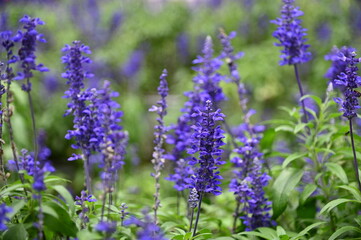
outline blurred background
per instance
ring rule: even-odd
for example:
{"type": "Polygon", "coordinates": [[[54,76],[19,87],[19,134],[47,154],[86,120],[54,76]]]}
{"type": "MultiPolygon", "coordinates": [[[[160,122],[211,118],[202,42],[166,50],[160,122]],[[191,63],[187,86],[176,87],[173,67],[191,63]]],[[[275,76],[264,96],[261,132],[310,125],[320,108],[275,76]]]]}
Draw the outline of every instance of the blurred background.
{"type": "MultiPolygon", "coordinates": [[[[220,55],[221,47],[217,37],[220,27],[227,32],[236,31],[238,36],[232,41],[236,52],[243,51],[246,55],[237,62],[242,79],[250,93],[250,106],[258,111],[254,121],[266,120],[281,114],[278,106],[296,106],[299,95],[292,66],[278,66],[280,48],[274,46],[275,39],[271,36],[276,27],[268,21],[278,18],[282,0],[110,0],[0,0],[0,31],[9,30],[16,31],[20,26],[18,20],[25,14],[43,19],[47,25],[37,27],[45,36],[47,43],[39,44],[38,61],[50,68],[49,72],[37,74],[33,80],[36,117],[38,128],[45,133],[46,144],[52,151],[51,158],[56,166],[67,178],[72,178],[74,171],[74,163],[66,161],[73,151],[70,146],[71,141],[64,139],[67,129],[72,128],[72,117],[62,117],[66,109],[67,100],[62,97],[66,88],[65,79],[61,78],[64,67],[61,62],[61,48],[75,40],[80,40],[91,48],[93,62],[86,67],[96,75],[88,83],[89,87],[100,86],[105,79],[111,80],[113,89],[120,92],[120,96],[117,100],[121,105],[124,113],[123,126],[129,132],[130,140],[125,167],[126,171],[150,163],[153,146],[153,128],[156,116],[147,109],[159,99],[156,91],[162,70],[166,68],[169,73],[168,81],[170,90],[169,103],[169,113],[165,120],[167,124],[175,123],[185,99],[182,92],[192,90],[192,79],[195,75],[192,62],[201,52],[206,36],[211,36],[214,42],[215,56],[220,55]]],[[[299,68],[306,93],[324,97],[328,80],[323,77],[331,63],[323,59],[333,46],[351,45],[357,49],[361,49],[361,0],[304,0],[295,2],[304,13],[302,26],[308,29],[308,41],[313,56],[312,60],[299,68]]],[[[15,112],[12,120],[15,127],[16,140],[18,149],[32,147],[31,125],[26,95],[20,90],[20,83],[16,83],[12,85],[15,92],[15,112]]],[[[229,99],[222,107],[228,122],[233,125],[240,124],[241,115],[238,106],[236,88],[230,83],[221,83],[229,99]]],[[[6,59],[3,48],[0,52],[0,61],[6,59]]],[[[227,66],[223,66],[220,72],[228,74],[227,66]]],[[[11,159],[10,150],[6,149],[7,159],[11,159]]],[[[80,183],[83,177],[79,176],[80,183]]]]}

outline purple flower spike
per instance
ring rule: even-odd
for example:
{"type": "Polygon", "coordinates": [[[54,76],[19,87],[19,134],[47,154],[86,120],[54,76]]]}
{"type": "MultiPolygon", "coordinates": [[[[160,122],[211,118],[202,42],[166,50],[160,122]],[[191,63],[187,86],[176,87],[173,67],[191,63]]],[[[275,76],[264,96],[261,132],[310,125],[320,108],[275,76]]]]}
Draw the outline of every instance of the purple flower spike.
{"type": "Polygon", "coordinates": [[[349,120],[357,116],[356,110],[360,108],[359,104],[358,99],[361,95],[358,91],[354,90],[361,85],[361,77],[357,75],[358,67],[355,65],[360,62],[360,58],[356,58],[356,54],[355,49],[352,49],[351,56],[347,56],[341,53],[339,59],[346,63],[346,67],[344,71],[340,73],[334,81],[335,85],[343,87],[343,91],[344,99],[336,98],[335,101],[341,106],[340,111],[344,112],[343,116],[349,119],[349,120]]]}
{"type": "Polygon", "coordinates": [[[160,206],[159,193],[160,189],[160,185],[159,183],[161,171],[164,165],[164,151],[163,146],[164,140],[166,136],[166,128],[164,122],[164,118],[167,113],[167,105],[166,98],[168,94],[168,84],[166,79],[167,75],[167,71],[168,70],[164,69],[160,77],[160,84],[158,88],[158,93],[161,98],[157,103],[158,104],[153,106],[148,110],[157,112],[158,116],[157,120],[158,124],[154,128],[154,136],[155,138],[153,142],[155,143],[153,154],[152,165],[153,163],[154,173],[151,173],[155,180],[155,186],[156,190],[154,195],[155,203],[153,208],[154,210],[156,224],[157,222],[157,211],[160,206]]]}
{"type": "Polygon", "coordinates": [[[301,24],[302,22],[298,17],[302,16],[303,12],[299,8],[293,5],[294,0],[283,0],[284,4],[281,11],[281,18],[270,21],[278,26],[277,30],[273,33],[273,37],[279,40],[279,43],[275,43],[275,46],[283,47],[283,50],[281,50],[281,58],[282,60],[278,63],[281,65],[291,65],[305,63],[311,59],[311,53],[307,51],[310,45],[305,44],[306,40],[305,38],[307,29],[302,28],[301,24]]]}
{"type": "Polygon", "coordinates": [[[124,160],[128,138],[127,133],[123,131],[122,125],[120,125],[123,112],[119,110],[120,105],[111,98],[118,97],[119,93],[111,91],[109,81],[105,81],[102,89],[97,91],[97,96],[94,103],[96,118],[93,120],[96,124],[94,131],[98,138],[90,139],[90,141],[97,142],[99,141],[99,150],[102,154],[103,158],[100,168],[104,169],[101,174],[104,190],[107,192],[111,192],[118,176],[118,172],[124,164],[124,160]]]}
{"type": "Polygon", "coordinates": [[[192,136],[192,146],[188,150],[188,154],[194,155],[189,159],[189,165],[198,165],[195,170],[195,174],[192,178],[191,187],[196,189],[200,193],[211,193],[215,195],[221,195],[222,189],[218,186],[222,178],[219,174],[218,167],[226,162],[220,160],[223,150],[219,148],[224,145],[223,139],[224,137],[224,132],[219,125],[215,125],[217,121],[223,121],[225,115],[221,113],[219,109],[213,113],[211,107],[212,103],[208,100],[205,108],[203,111],[199,110],[198,113],[194,113],[193,116],[198,116],[202,119],[193,126],[194,132],[192,136]],[[198,152],[198,157],[194,156],[198,152]]]}
{"type": "Polygon", "coordinates": [[[27,83],[22,85],[22,90],[29,92],[31,91],[31,84],[29,80],[33,75],[32,70],[43,72],[50,71],[42,64],[36,64],[36,57],[35,52],[36,50],[37,42],[41,42],[45,43],[47,41],[43,38],[43,34],[39,34],[36,29],[37,25],[44,25],[44,22],[38,18],[32,18],[26,15],[21,19],[20,18],[20,23],[24,24],[23,28],[26,30],[23,32],[19,31],[17,35],[13,38],[15,42],[21,40],[21,47],[18,53],[21,64],[22,72],[19,72],[17,76],[13,80],[18,80],[27,79],[27,83]]]}
{"type": "Polygon", "coordinates": [[[86,202],[94,202],[98,201],[94,198],[92,198],[92,195],[88,195],[86,191],[81,191],[81,195],[80,197],[76,196],[75,199],[76,200],[75,204],[81,207],[81,211],[79,215],[79,219],[80,218],[82,222],[81,225],[82,229],[84,229],[89,221],[88,215],[89,209],[87,205],[86,206],[86,202]]]}
{"type": "Polygon", "coordinates": [[[333,87],[337,87],[341,89],[342,92],[344,88],[344,87],[335,83],[334,81],[336,80],[341,73],[346,71],[347,63],[347,62],[343,60],[342,56],[346,56],[346,57],[350,58],[353,51],[354,53],[355,49],[351,47],[344,46],[339,49],[337,47],[333,47],[330,53],[325,56],[325,60],[333,61],[332,62],[331,67],[330,67],[325,75],[325,77],[329,79],[332,83],[333,87]]]}
{"type": "Polygon", "coordinates": [[[234,151],[240,155],[231,159],[231,161],[236,169],[234,172],[234,177],[229,185],[230,191],[234,192],[236,199],[243,207],[242,211],[243,215],[239,218],[243,219],[243,223],[246,227],[246,231],[250,231],[260,227],[271,226],[272,222],[269,212],[271,203],[265,197],[264,187],[268,185],[270,178],[267,174],[262,172],[263,158],[263,154],[258,151],[259,137],[255,137],[255,132],[254,128],[249,128],[249,126],[244,126],[243,131],[238,136],[243,145],[234,151]],[[246,137],[250,135],[254,137],[246,137]]]}

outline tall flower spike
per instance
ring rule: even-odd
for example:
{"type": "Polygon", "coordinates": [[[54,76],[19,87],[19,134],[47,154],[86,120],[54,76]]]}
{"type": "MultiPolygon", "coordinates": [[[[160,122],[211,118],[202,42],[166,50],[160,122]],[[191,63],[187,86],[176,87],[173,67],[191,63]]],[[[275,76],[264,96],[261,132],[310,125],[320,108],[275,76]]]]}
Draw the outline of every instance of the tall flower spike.
{"type": "Polygon", "coordinates": [[[281,18],[270,21],[278,26],[277,30],[273,33],[273,37],[279,40],[279,43],[275,43],[275,46],[283,47],[283,50],[281,50],[281,58],[280,65],[291,65],[305,63],[311,59],[311,53],[307,51],[310,46],[304,43],[308,40],[304,38],[307,30],[301,26],[302,21],[298,17],[302,16],[303,12],[299,8],[293,5],[294,0],[283,0],[284,4],[281,11],[281,18]]]}
{"type": "Polygon", "coordinates": [[[159,192],[160,190],[160,183],[159,183],[161,171],[164,165],[164,154],[163,143],[165,138],[166,130],[164,123],[164,118],[167,113],[167,105],[166,98],[168,94],[168,85],[166,79],[167,75],[167,71],[163,69],[163,73],[160,77],[160,84],[158,88],[158,93],[162,98],[157,102],[157,106],[153,105],[148,111],[156,111],[159,117],[157,119],[158,124],[154,128],[154,133],[155,137],[154,142],[155,146],[154,147],[152,163],[155,171],[152,175],[155,180],[155,193],[154,195],[155,203],[153,207],[154,213],[154,217],[155,222],[157,225],[157,211],[160,206],[159,192]]]}
{"type": "Polygon", "coordinates": [[[205,101],[209,100],[217,107],[219,106],[220,102],[226,100],[226,98],[219,84],[223,79],[222,75],[216,72],[222,66],[222,61],[217,58],[213,58],[213,44],[212,40],[210,36],[208,36],[205,41],[203,52],[203,56],[198,56],[193,62],[193,64],[199,64],[195,67],[192,68],[199,73],[193,79],[194,83],[199,85],[201,90],[200,94],[201,102],[205,102],[205,101]]]}
{"type": "Polygon", "coordinates": [[[355,65],[360,62],[360,58],[356,58],[356,53],[354,48],[349,57],[341,53],[340,60],[345,61],[346,65],[344,72],[341,72],[334,81],[336,86],[342,86],[344,89],[343,94],[346,99],[336,98],[335,101],[341,105],[340,111],[344,112],[343,116],[349,119],[351,119],[357,116],[356,111],[359,107],[358,97],[360,97],[360,93],[354,90],[361,85],[361,77],[357,75],[358,67],[355,65]]]}
{"type": "Polygon", "coordinates": [[[81,210],[80,214],[79,212],[79,217],[81,220],[81,227],[82,229],[86,228],[87,224],[89,221],[88,215],[89,209],[86,203],[87,201],[88,203],[98,201],[94,198],[92,198],[92,195],[89,195],[85,192],[87,191],[81,191],[81,195],[80,197],[76,196],[75,199],[76,200],[75,205],[76,205],[80,206],[81,210]]]}
{"type": "Polygon", "coordinates": [[[40,63],[41,64],[36,64],[36,56],[35,54],[37,42],[45,42],[47,41],[43,38],[43,34],[39,34],[35,28],[39,25],[44,25],[44,22],[38,18],[32,18],[26,15],[18,22],[24,24],[23,28],[26,30],[24,32],[18,31],[16,40],[21,42],[22,45],[18,52],[21,65],[23,71],[18,73],[17,78],[16,76],[15,80],[27,79],[27,83],[22,85],[22,90],[27,91],[25,92],[30,92],[32,87],[29,79],[33,76],[32,71],[34,70],[42,72],[48,71],[48,68],[44,67],[44,65],[40,63]]]}
{"type": "Polygon", "coordinates": [[[343,111],[343,116],[347,118],[349,121],[350,137],[352,146],[353,156],[353,162],[355,173],[356,181],[358,185],[359,190],[361,191],[361,182],[359,176],[359,171],[354,142],[353,135],[352,119],[357,117],[356,110],[360,108],[359,104],[358,99],[361,95],[358,91],[354,90],[361,85],[361,77],[357,75],[358,67],[356,66],[361,60],[360,58],[356,58],[356,54],[355,49],[351,50],[351,56],[347,56],[341,53],[340,59],[346,62],[346,67],[344,72],[340,73],[334,81],[335,84],[343,87],[343,91],[344,99],[339,98],[335,98],[335,100],[341,107],[340,111],[343,111]]]}
{"type": "Polygon", "coordinates": [[[220,112],[220,109],[212,113],[211,101],[207,100],[205,109],[203,111],[199,110],[198,113],[194,113],[193,116],[200,116],[202,120],[193,126],[194,132],[192,136],[192,146],[188,149],[188,153],[193,155],[199,153],[198,157],[190,157],[189,164],[194,165],[198,165],[195,171],[195,175],[192,179],[191,185],[201,194],[206,193],[211,193],[215,195],[221,195],[221,188],[219,187],[221,176],[219,175],[218,166],[226,163],[220,159],[223,152],[223,150],[219,148],[224,145],[223,138],[224,138],[223,131],[219,125],[215,125],[217,121],[223,121],[225,115],[220,112]]]}
{"type": "MultiPolygon", "coordinates": [[[[243,208],[242,211],[243,215],[239,218],[243,219],[243,223],[246,227],[246,231],[250,231],[255,229],[258,227],[264,227],[272,225],[269,212],[270,208],[270,202],[265,197],[264,187],[268,185],[270,178],[266,173],[262,173],[262,168],[263,160],[262,158],[263,154],[258,151],[259,137],[249,137],[245,136],[240,139],[244,144],[234,151],[239,154],[239,157],[234,157],[231,161],[237,169],[234,171],[235,177],[231,180],[230,187],[230,191],[234,192],[238,204],[242,204],[243,208]]],[[[239,212],[236,212],[236,217],[238,217],[239,212]]]]}
{"type": "Polygon", "coordinates": [[[333,61],[332,62],[331,67],[330,67],[325,75],[325,77],[329,79],[332,83],[334,88],[335,87],[339,88],[342,92],[345,90],[343,85],[339,85],[335,83],[335,81],[341,73],[346,71],[347,63],[342,57],[343,56],[350,58],[355,50],[355,49],[351,47],[344,46],[339,49],[337,47],[333,47],[330,53],[326,55],[325,56],[325,60],[333,61]]]}
{"type": "Polygon", "coordinates": [[[234,50],[231,44],[231,40],[236,36],[236,32],[232,32],[227,36],[223,29],[220,30],[219,38],[221,42],[223,49],[221,56],[224,59],[228,66],[231,78],[231,79],[237,86],[237,90],[239,101],[243,114],[243,122],[248,123],[246,116],[248,111],[247,104],[248,100],[247,95],[247,91],[244,85],[241,81],[241,78],[235,61],[236,61],[242,57],[243,57],[244,53],[242,52],[234,53],[234,50]]]}
{"type": "Polygon", "coordinates": [[[93,91],[83,91],[85,78],[93,77],[93,75],[83,70],[83,65],[91,62],[90,58],[82,55],[85,54],[90,54],[91,52],[88,46],[86,46],[79,41],[74,41],[73,46],[67,45],[61,50],[67,54],[62,57],[62,61],[65,65],[66,72],[62,74],[62,77],[68,79],[67,83],[70,89],[65,92],[65,98],[69,98],[68,109],[65,114],[66,115],[72,114],[74,117],[73,121],[74,125],[74,130],[69,130],[65,138],[70,139],[75,137],[76,143],[71,146],[75,149],[81,149],[83,154],[82,156],[75,154],[67,160],[72,160],[83,159],[84,165],[86,187],[89,193],[92,194],[89,164],[89,159],[92,150],[99,150],[99,138],[94,131],[96,124],[93,119],[94,119],[93,113],[86,103],[87,101],[91,101],[93,97],[93,91]]]}
{"type": "MultiPolygon", "coordinates": [[[[311,59],[311,53],[306,51],[309,47],[309,45],[305,44],[306,40],[303,36],[306,36],[306,29],[301,27],[301,21],[298,17],[302,16],[303,12],[299,10],[299,7],[293,6],[294,0],[283,0],[284,5],[281,11],[281,18],[270,21],[278,26],[277,30],[272,35],[279,40],[279,43],[275,43],[276,46],[284,47],[281,51],[281,58],[280,65],[293,65],[301,99],[304,95],[301,80],[298,72],[298,68],[297,64],[301,64],[306,62],[311,59]]],[[[303,113],[305,123],[308,123],[308,120],[306,108],[304,100],[301,101],[303,113]]]]}
{"type": "Polygon", "coordinates": [[[222,189],[218,186],[222,178],[219,173],[218,166],[226,163],[220,159],[223,152],[223,150],[219,148],[224,145],[223,138],[224,138],[223,131],[219,125],[215,125],[217,121],[223,121],[225,115],[221,113],[219,109],[212,113],[212,102],[208,100],[204,109],[192,114],[193,117],[200,117],[201,120],[193,126],[194,132],[192,136],[192,143],[191,148],[188,149],[188,154],[194,155],[189,159],[189,165],[197,165],[194,176],[192,178],[191,187],[196,189],[199,195],[199,201],[197,215],[193,235],[195,236],[197,228],[200,212],[203,195],[206,193],[211,193],[215,195],[219,195],[222,193],[222,189]],[[197,152],[199,156],[194,156],[197,152]]]}
{"type": "Polygon", "coordinates": [[[128,138],[126,131],[125,133],[120,123],[124,112],[119,111],[120,105],[111,98],[119,96],[118,92],[111,91],[109,81],[105,81],[103,88],[97,91],[96,98],[93,100],[94,110],[96,116],[94,120],[98,124],[93,131],[101,138],[99,146],[102,157],[102,161],[99,167],[104,170],[101,173],[101,177],[104,191],[101,220],[103,220],[105,203],[107,194],[111,205],[112,199],[111,194],[114,192],[115,184],[118,179],[118,172],[124,164],[124,160],[128,138]]]}
{"type": "Polygon", "coordinates": [[[192,91],[184,93],[188,100],[182,110],[183,114],[178,119],[177,125],[173,126],[173,134],[169,134],[167,137],[167,143],[174,145],[172,152],[166,155],[166,158],[175,161],[174,168],[175,173],[170,175],[167,179],[168,180],[176,182],[174,186],[179,192],[189,187],[189,179],[193,172],[192,168],[188,167],[181,162],[177,163],[180,159],[184,159],[186,150],[192,144],[191,139],[192,131],[191,126],[201,118],[192,114],[197,112],[197,109],[202,108],[201,104],[209,100],[214,104],[214,108],[218,107],[222,101],[227,100],[219,84],[223,79],[221,75],[217,72],[222,64],[219,58],[213,58],[213,45],[211,37],[208,36],[205,41],[203,49],[203,55],[196,58],[193,63],[198,65],[193,68],[198,73],[193,79],[194,86],[192,91]]]}

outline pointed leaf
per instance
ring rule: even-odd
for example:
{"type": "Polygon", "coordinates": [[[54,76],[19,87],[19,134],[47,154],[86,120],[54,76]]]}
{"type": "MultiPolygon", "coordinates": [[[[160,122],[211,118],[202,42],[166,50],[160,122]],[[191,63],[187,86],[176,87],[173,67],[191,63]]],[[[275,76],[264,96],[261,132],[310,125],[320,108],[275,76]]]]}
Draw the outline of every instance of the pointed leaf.
{"type": "Polygon", "coordinates": [[[348,179],[346,174],[343,168],[339,165],[338,164],[329,162],[325,164],[329,171],[335,175],[345,184],[349,183],[348,182],[348,179]]]}
{"type": "Polygon", "coordinates": [[[359,228],[352,226],[345,226],[343,227],[342,227],[335,232],[330,236],[329,240],[334,240],[338,237],[344,233],[348,232],[353,231],[360,233],[361,233],[361,230],[359,228]]]}

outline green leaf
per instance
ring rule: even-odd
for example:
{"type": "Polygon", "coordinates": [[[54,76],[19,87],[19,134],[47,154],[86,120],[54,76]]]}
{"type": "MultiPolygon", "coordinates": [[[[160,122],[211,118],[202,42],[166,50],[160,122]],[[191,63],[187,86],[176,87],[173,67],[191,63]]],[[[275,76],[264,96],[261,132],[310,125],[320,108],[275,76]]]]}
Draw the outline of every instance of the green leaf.
{"type": "Polygon", "coordinates": [[[301,158],[307,155],[307,153],[294,153],[290,155],[283,161],[282,168],[286,168],[288,165],[289,164],[293,161],[297,159],[301,158]]]}
{"type": "Polygon", "coordinates": [[[5,240],[15,240],[13,239],[20,240],[25,240],[28,238],[28,234],[23,224],[19,223],[20,224],[13,225],[9,227],[9,228],[4,234],[2,239],[5,240]]]}
{"type": "Polygon", "coordinates": [[[263,136],[259,144],[261,149],[272,149],[272,146],[275,140],[276,134],[274,129],[267,129],[263,134],[263,136]]]}
{"type": "Polygon", "coordinates": [[[301,205],[305,203],[305,202],[312,194],[317,188],[317,185],[313,184],[307,184],[304,189],[302,193],[301,194],[300,201],[301,205]]]}
{"type": "Polygon", "coordinates": [[[13,211],[9,213],[8,216],[11,219],[24,207],[25,203],[25,201],[24,200],[20,200],[15,202],[11,205],[12,210],[13,211]]]}
{"type": "Polygon", "coordinates": [[[333,200],[325,205],[322,209],[321,208],[320,214],[322,214],[326,212],[328,213],[329,212],[334,208],[339,205],[343,203],[350,202],[358,202],[353,200],[341,198],[339,199],[337,199],[333,200]]]}
{"type": "Polygon", "coordinates": [[[44,209],[47,209],[46,212],[44,210],[44,226],[46,227],[50,230],[63,235],[72,237],[76,237],[78,230],[75,223],[72,220],[68,212],[61,206],[58,203],[54,202],[47,202],[43,204],[44,209]],[[56,217],[54,213],[56,213],[58,217],[56,217]],[[52,211],[48,210],[52,208],[52,211]]]}
{"type": "Polygon", "coordinates": [[[361,202],[361,194],[358,188],[351,186],[343,185],[338,187],[349,191],[354,197],[354,198],[360,202],[361,202]]]}
{"type": "Polygon", "coordinates": [[[313,95],[305,95],[301,97],[300,100],[301,101],[307,98],[309,98],[313,99],[318,106],[319,107],[321,108],[322,104],[322,101],[320,97],[313,95]]]}
{"type": "Polygon", "coordinates": [[[306,124],[304,123],[300,123],[296,125],[293,131],[294,134],[296,134],[302,130],[306,127],[306,124]]]}
{"type": "Polygon", "coordinates": [[[89,240],[91,239],[96,240],[100,240],[104,238],[99,234],[94,232],[90,232],[87,230],[82,230],[77,233],[77,238],[80,240],[89,240]]]}
{"type": "Polygon", "coordinates": [[[271,239],[279,237],[277,236],[277,232],[273,229],[265,227],[260,227],[256,229],[260,232],[260,233],[265,234],[271,238],[271,239]]]}
{"type": "Polygon", "coordinates": [[[15,184],[13,185],[9,185],[5,187],[3,187],[2,191],[0,193],[0,198],[2,198],[6,196],[10,193],[15,190],[21,190],[22,192],[24,185],[22,184],[15,184]]]}
{"type": "Polygon", "coordinates": [[[291,240],[296,240],[302,237],[308,233],[308,232],[314,228],[315,228],[321,225],[327,223],[325,222],[316,222],[318,223],[311,224],[311,225],[307,227],[294,237],[291,238],[291,240]]]}
{"type": "Polygon", "coordinates": [[[291,127],[286,125],[281,125],[283,126],[280,126],[276,128],[275,129],[276,132],[282,131],[293,132],[294,130],[295,129],[291,127]]]}
{"type": "Polygon", "coordinates": [[[335,163],[329,162],[325,164],[329,171],[335,175],[345,184],[349,183],[348,182],[348,179],[346,174],[343,168],[339,165],[335,163]]]}
{"type": "Polygon", "coordinates": [[[73,198],[69,191],[63,186],[61,185],[53,185],[55,186],[51,186],[51,188],[58,192],[64,199],[71,212],[74,213],[75,211],[74,199],[73,198]]]}
{"type": "Polygon", "coordinates": [[[342,227],[335,232],[330,236],[329,240],[334,240],[338,237],[344,233],[351,231],[355,231],[359,233],[361,233],[361,230],[359,228],[352,226],[345,226],[343,227],[342,227]]]}
{"type": "Polygon", "coordinates": [[[278,236],[286,235],[286,231],[280,226],[277,226],[276,231],[278,236]]]}
{"type": "Polygon", "coordinates": [[[266,234],[265,234],[258,232],[252,231],[248,231],[250,232],[242,232],[237,235],[244,235],[255,236],[260,237],[266,239],[270,239],[268,235],[266,234]]]}
{"type": "Polygon", "coordinates": [[[287,168],[289,169],[284,169],[275,181],[272,188],[273,194],[273,218],[275,219],[279,217],[283,212],[286,208],[288,203],[288,199],[290,192],[294,189],[301,179],[303,175],[303,171],[301,170],[296,169],[292,168],[287,168]]]}

